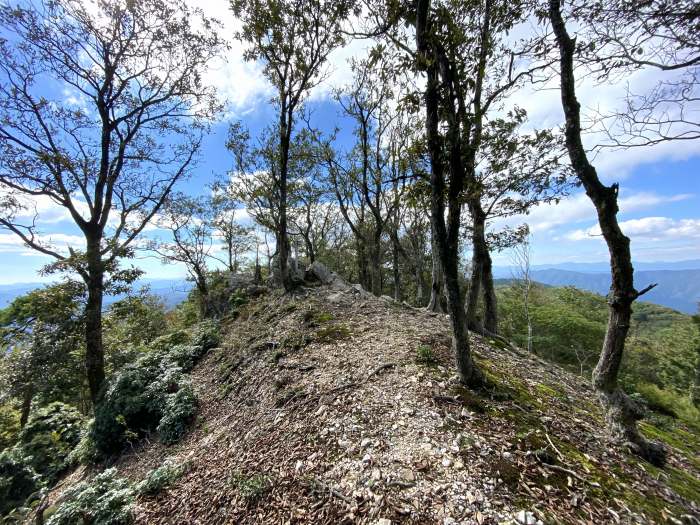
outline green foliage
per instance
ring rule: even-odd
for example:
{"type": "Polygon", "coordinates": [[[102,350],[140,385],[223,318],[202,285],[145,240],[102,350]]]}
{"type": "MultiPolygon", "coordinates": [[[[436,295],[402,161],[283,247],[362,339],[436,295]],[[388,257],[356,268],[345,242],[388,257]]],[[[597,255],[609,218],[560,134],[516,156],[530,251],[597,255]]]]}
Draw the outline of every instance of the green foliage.
{"type": "MultiPolygon", "coordinates": [[[[688,395],[693,384],[697,355],[697,329],[693,324],[691,317],[667,308],[649,303],[636,302],[619,379],[627,390],[640,393],[653,410],[674,415],[690,423],[698,421],[697,410],[693,407],[688,395]]],[[[558,288],[535,285],[531,291],[530,305],[533,333],[533,350],[538,354],[583,375],[589,375],[597,361],[605,334],[608,311],[605,297],[571,287],[558,288]]],[[[522,298],[516,286],[502,286],[498,290],[502,333],[521,347],[526,347],[527,327],[522,298]]]]}
{"type": "Polygon", "coordinates": [[[19,401],[28,395],[41,397],[46,401],[71,401],[79,398],[83,385],[84,376],[83,357],[83,316],[84,288],[81,284],[70,281],[34,290],[13,300],[11,304],[0,311],[0,397],[12,398],[19,401]]]}
{"type": "Polygon", "coordinates": [[[118,370],[125,363],[131,361],[138,352],[138,348],[147,345],[164,333],[167,327],[165,311],[165,307],[160,299],[147,293],[146,289],[137,293],[129,295],[111,305],[103,319],[103,329],[105,348],[111,370],[118,370]]]}
{"type": "Polygon", "coordinates": [[[133,522],[132,511],[132,506],[134,502],[135,491],[128,481],[116,476],[116,469],[112,468],[104,471],[91,480],[79,483],[71,488],[66,492],[65,499],[46,523],[50,525],[74,525],[78,523],[89,523],[93,525],[125,525],[133,522]]]}
{"type": "Polygon", "coordinates": [[[432,365],[437,363],[437,358],[431,347],[427,345],[420,345],[417,349],[416,363],[427,365],[432,365]]]}
{"type": "Polygon", "coordinates": [[[694,406],[690,399],[687,395],[679,395],[676,391],[663,389],[654,384],[642,383],[635,384],[635,390],[642,395],[648,407],[657,412],[679,418],[690,423],[694,423],[700,425],[700,410],[694,406]]]}
{"type": "Polygon", "coordinates": [[[190,339],[190,336],[186,330],[181,329],[159,337],[150,342],[148,346],[151,349],[156,350],[165,351],[176,345],[185,344],[189,343],[190,339]]]}
{"type": "Polygon", "coordinates": [[[218,324],[212,320],[207,320],[200,323],[192,329],[191,344],[201,346],[206,350],[216,347],[220,342],[220,333],[218,324]]]}
{"type": "Polygon", "coordinates": [[[233,472],[229,479],[230,484],[236,488],[247,503],[250,504],[261,498],[271,487],[271,481],[268,475],[260,473],[256,473],[249,475],[239,472],[233,472]]]}
{"type": "Polygon", "coordinates": [[[168,395],[161,419],[157,429],[161,441],[167,445],[173,444],[180,440],[185,433],[189,424],[196,412],[197,406],[197,400],[193,390],[189,384],[185,384],[180,387],[176,393],[168,395]]]}
{"type": "Polygon", "coordinates": [[[23,505],[28,497],[40,488],[39,476],[34,472],[26,458],[18,448],[13,449],[8,449],[0,453],[0,516],[6,514],[12,510],[23,505]]]}
{"type": "Polygon", "coordinates": [[[136,485],[136,490],[139,494],[150,495],[156,495],[180,478],[187,468],[187,464],[178,464],[170,460],[166,460],[161,466],[150,471],[143,480],[136,485]]]}
{"type": "Polygon", "coordinates": [[[20,429],[20,415],[18,411],[13,408],[9,403],[2,403],[0,406],[0,451],[11,447],[16,443],[20,429]]]}
{"type": "Polygon", "coordinates": [[[155,429],[163,416],[170,397],[186,384],[182,369],[160,352],[151,352],[138,359],[135,363],[126,366],[112,378],[95,411],[95,420],[93,430],[93,438],[98,452],[103,455],[107,455],[118,452],[127,444],[155,429]]]}
{"type": "Polygon", "coordinates": [[[49,483],[53,483],[56,479],[67,467],[69,455],[79,442],[85,421],[83,417],[74,407],[58,402],[54,402],[40,409],[33,414],[19,436],[19,447],[27,458],[29,465],[49,483]]]}
{"type": "MultiPolygon", "coordinates": [[[[181,438],[196,411],[196,399],[186,374],[208,350],[219,343],[219,327],[214,321],[205,321],[186,331],[179,331],[158,338],[150,344],[150,348],[133,363],[125,365],[110,381],[95,412],[95,421],[89,438],[93,442],[98,456],[105,456],[119,452],[128,444],[153,431],[157,431],[163,444],[173,444],[181,438]]],[[[91,456],[90,442],[86,441],[84,448],[87,457],[91,456]]]]}

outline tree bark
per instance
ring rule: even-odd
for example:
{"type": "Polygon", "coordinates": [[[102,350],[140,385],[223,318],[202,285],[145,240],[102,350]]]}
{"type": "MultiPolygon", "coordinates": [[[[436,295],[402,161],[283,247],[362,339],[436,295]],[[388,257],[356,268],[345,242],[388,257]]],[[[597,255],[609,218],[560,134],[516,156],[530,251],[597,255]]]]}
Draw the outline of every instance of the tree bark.
{"type": "Polygon", "coordinates": [[[371,267],[371,291],[376,296],[382,296],[382,283],[381,260],[381,238],[374,237],[372,245],[370,259],[371,267]]]}
{"type": "Polygon", "coordinates": [[[85,323],[86,353],[85,357],[86,371],[93,406],[97,404],[105,376],[104,371],[104,353],[102,331],[102,313],[104,289],[104,269],[100,253],[100,242],[101,234],[87,237],[86,249],[87,265],[87,299],[85,309],[85,323]]]}
{"type": "Polygon", "coordinates": [[[281,104],[280,113],[280,171],[278,185],[279,183],[279,210],[277,240],[278,261],[280,273],[280,277],[283,286],[286,291],[292,291],[294,286],[292,282],[288,264],[289,264],[290,246],[287,229],[288,167],[292,123],[287,104],[287,94],[283,92],[280,95],[281,104]]]}
{"type": "Polygon", "coordinates": [[[356,253],[357,261],[356,261],[358,272],[358,280],[365,290],[371,290],[370,279],[368,269],[368,263],[366,251],[363,240],[356,236],[356,253]]]}
{"type": "Polygon", "coordinates": [[[439,134],[440,117],[439,112],[439,83],[438,66],[430,36],[430,0],[417,0],[416,39],[419,56],[418,60],[428,75],[424,95],[426,111],[426,132],[431,168],[431,223],[445,280],[453,339],[453,345],[458,373],[462,383],[471,387],[483,386],[484,378],[472,359],[469,342],[463,297],[458,278],[458,247],[462,191],[464,182],[464,171],[454,171],[455,166],[454,161],[459,161],[461,146],[454,128],[450,129],[449,145],[452,170],[449,189],[446,193],[445,173],[443,162],[442,140],[439,134]],[[445,196],[447,192],[448,198],[447,225],[445,219],[445,196]]]}
{"type": "Polygon", "coordinates": [[[394,237],[392,243],[392,267],[393,273],[394,295],[394,299],[398,302],[402,302],[402,294],[400,274],[399,259],[399,248],[397,245],[397,239],[398,238],[394,237]]]}
{"type": "Polygon", "coordinates": [[[31,410],[32,402],[34,394],[34,388],[33,384],[29,384],[24,391],[23,396],[20,415],[20,429],[23,429],[28,421],[31,410]]]}
{"type": "Polygon", "coordinates": [[[427,309],[430,311],[438,313],[447,313],[446,297],[444,290],[444,277],[440,260],[438,248],[435,239],[435,234],[433,230],[431,237],[431,257],[432,261],[431,282],[431,293],[427,309]]]}
{"type": "Polygon", "coordinates": [[[665,462],[665,450],[660,444],[647,441],[639,432],[635,422],[643,416],[638,406],[618,386],[618,375],[630,322],[633,301],[650,288],[637,292],[633,284],[633,266],[631,261],[630,242],[620,229],[617,219],[618,205],[618,185],[606,186],[602,184],[594,167],[590,164],[581,139],[580,106],[576,96],[573,63],[575,51],[575,41],[570,38],[561,14],[559,0],[549,0],[549,16],[559,49],[561,74],[561,100],[566,122],[565,131],[566,144],[572,166],[586,193],[595,206],[601,231],[609,249],[612,280],[611,288],[608,296],[609,314],[605,338],[599,360],[593,372],[593,384],[606,413],[608,425],[614,437],[629,446],[631,450],[654,464],[660,465],[665,462]]]}

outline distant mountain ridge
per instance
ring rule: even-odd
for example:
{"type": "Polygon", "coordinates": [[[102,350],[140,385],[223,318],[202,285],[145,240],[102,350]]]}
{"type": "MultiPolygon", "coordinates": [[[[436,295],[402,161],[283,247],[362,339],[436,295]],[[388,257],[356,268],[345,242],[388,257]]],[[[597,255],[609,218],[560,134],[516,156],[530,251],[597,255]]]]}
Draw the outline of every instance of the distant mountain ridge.
{"type": "MultiPolygon", "coordinates": [[[[159,297],[168,309],[172,308],[184,300],[185,300],[192,286],[193,285],[185,279],[144,279],[137,281],[136,288],[147,285],[150,289],[150,293],[159,297]]],[[[14,298],[25,294],[33,290],[49,284],[37,282],[35,283],[19,283],[0,285],[0,308],[3,308],[10,304],[14,298]]],[[[121,296],[105,296],[105,307],[121,298],[121,296]]]]}
{"type": "MultiPolygon", "coordinates": [[[[643,296],[643,300],[665,306],[690,314],[697,312],[700,295],[700,268],[689,270],[643,270],[635,271],[635,286],[639,289],[656,282],[656,287],[643,296]]],[[[554,286],[572,286],[604,295],[608,293],[611,281],[609,273],[587,273],[552,268],[537,270],[532,271],[532,279],[541,283],[554,286]]]]}

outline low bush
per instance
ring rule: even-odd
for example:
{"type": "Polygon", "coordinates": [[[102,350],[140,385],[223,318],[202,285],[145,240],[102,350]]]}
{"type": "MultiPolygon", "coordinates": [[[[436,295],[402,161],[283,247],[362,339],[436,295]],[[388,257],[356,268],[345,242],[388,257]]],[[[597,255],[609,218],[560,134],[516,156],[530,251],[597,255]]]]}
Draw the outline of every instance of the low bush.
{"type": "Polygon", "coordinates": [[[102,455],[109,455],[120,451],[127,444],[156,429],[171,403],[168,399],[188,383],[181,369],[166,356],[157,352],[153,352],[128,365],[115,376],[104,393],[101,402],[96,409],[92,435],[98,452],[102,455]]]}
{"type": "Polygon", "coordinates": [[[0,403],[0,451],[11,447],[16,443],[20,429],[20,413],[8,403],[0,403]]]}
{"type": "Polygon", "coordinates": [[[21,449],[24,456],[26,456],[31,467],[49,483],[53,483],[69,464],[68,459],[71,452],[80,441],[85,420],[78,410],[71,406],[60,402],[54,402],[42,408],[35,412],[19,435],[18,445],[21,449]]]}
{"type": "Polygon", "coordinates": [[[417,350],[416,362],[420,364],[427,365],[433,365],[438,362],[437,358],[431,347],[427,345],[420,345],[417,350]]]}
{"type": "Polygon", "coordinates": [[[157,429],[161,442],[167,445],[173,444],[180,440],[185,433],[189,424],[196,412],[197,404],[197,400],[192,387],[188,384],[184,384],[173,394],[169,394],[159,423],[157,429]]]}
{"type": "Polygon", "coordinates": [[[214,321],[208,320],[198,324],[192,329],[191,344],[197,346],[201,346],[206,351],[219,345],[220,341],[220,332],[218,324],[214,321]]]}
{"type": "Polygon", "coordinates": [[[127,525],[133,521],[132,511],[135,495],[135,490],[128,481],[116,475],[116,469],[112,468],[104,471],[91,480],[79,483],[66,492],[65,499],[47,521],[46,525],[73,525],[81,523],[95,525],[127,525]]]}
{"type": "Polygon", "coordinates": [[[152,470],[146,475],[145,479],[137,484],[136,491],[140,494],[149,495],[153,495],[157,494],[180,478],[187,468],[187,464],[178,464],[170,460],[166,460],[162,466],[152,470]]]}
{"type": "Polygon", "coordinates": [[[657,385],[645,383],[636,384],[634,388],[644,399],[648,408],[662,414],[668,415],[686,421],[687,423],[696,424],[700,423],[700,410],[694,406],[687,395],[680,395],[673,391],[659,388],[657,385]]]}
{"type": "Polygon", "coordinates": [[[0,517],[15,509],[24,505],[28,497],[41,488],[40,478],[32,468],[29,463],[28,458],[23,455],[20,449],[14,448],[0,452],[0,517]]]}
{"type": "Polygon", "coordinates": [[[97,406],[92,431],[84,444],[82,457],[90,457],[91,439],[98,455],[103,457],[119,452],[128,444],[157,429],[162,443],[173,444],[181,438],[196,411],[196,398],[186,375],[208,350],[219,344],[219,331],[217,323],[209,320],[198,324],[187,331],[180,331],[158,338],[149,345],[150,349],[133,363],[127,365],[112,378],[102,397],[101,403],[97,406]]]}

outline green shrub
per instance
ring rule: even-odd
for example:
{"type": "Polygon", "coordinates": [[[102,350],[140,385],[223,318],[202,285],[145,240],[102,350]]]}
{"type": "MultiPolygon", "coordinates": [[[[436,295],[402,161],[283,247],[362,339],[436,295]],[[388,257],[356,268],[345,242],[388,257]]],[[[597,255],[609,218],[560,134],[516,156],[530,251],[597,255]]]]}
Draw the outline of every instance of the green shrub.
{"type": "Polygon", "coordinates": [[[233,487],[237,488],[241,495],[248,504],[255,502],[263,496],[271,487],[271,481],[268,475],[260,473],[256,473],[249,475],[239,472],[233,472],[229,478],[229,482],[233,487]]]}
{"type": "Polygon", "coordinates": [[[15,448],[13,449],[8,449],[0,453],[0,516],[4,515],[14,509],[23,505],[29,496],[36,492],[41,486],[38,476],[31,467],[27,458],[22,453],[20,449],[15,448]]]}
{"type": "Polygon", "coordinates": [[[700,423],[700,410],[694,406],[687,395],[680,395],[673,391],[661,389],[657,385],[644,383],[640,383],[634,387],[637,392],[642,395],[647,405],[651,410],[680,419],[692,424],[696,424],[700,423]]]}
{"type": "MultiPolygon", "coordinates": [[[[96,409],[92,436],[99,454],[106,455],[118,452],[127,444],[156,429],[165,414],[173,411],[173,402],[170,398],[188,384],[181,368],[174,363],[168,356],[155,350],[137,360],[134,364],[128,365],[113,378],[103,395],[101,402],[96,409]]],[[[173,435],[167,424],[169,437],[173,435]]],[[[177,399],[190,396],[181,394],[177,399]]],[[[175,420],[174,416],[169,416],[170,420],[175,420]]]]}
{"type": "Polygon", "coordinates": [[[426,345],[420,345],[417,350],[416,362],[426,365],[432,365],[437,363],[437,358],[434,353],[431,347],[426,345]]]}
{"type": "Polygon", "coordinates": [[[139,494],[149,495],[153,495],[157,494],[180,478],[187,468],[187,464],[178,464],[170,460],[166,460],[163,465],[155,469],[151,470],[141,482],[137,484],[136,489],[139,494]]]}
{"type": "Polygon", "coordinates": [[[197,346],[201,346],[205,351],[220,345],[220,332],[218,324],[214,321],[208,320],[198,324],[192,329],[191,344],[197,346]]]}
{"type": "Polygon", "coordinates": [[[166,351],[175,345],[186,344],[190,342],[190,335],[184,330],[178,330],[171,333],[158,337],[148,344],[148,347],[154,350],[166,351]]]}
{"type": "Polygon", "coordinates": [[[85,423],[84,417],[72,406],[58,402],[54,402],[35,412],[19,435],[19,446],[24,454],[28,459],[30,466],[50,483],[54,482],[58,476],[68,465],[67,457],[79,442],[81,438],[81,433],[85,423]]]}
{"type": "Polygon", "coordinates": [[[98,475],[92,480],[79,483],[66,492],[65,499],[46,523],[50,525],[74,525],[79,523],[95,525],[124,525],[133,522],[132,507],[135,495],[135,491],[128,481],[116,476],[116,469],[112,468],[106,470],[98,475]]]}
{"type": "Polygon", "coordinates": [[[85,464],[90,464],[97,463],[101,458],[96,445],[94,435],[94,419],[92,419],[84,426],[80,440],[69,455],[66,461],[68,465],[85,464]]]}
{"type": "Polygon", "coordinates": [[[197,404],[197,400],[193,390],[189,384],[184,384],[175,394],[169,394],[164,408],[162,417],[157,428],[161,442],[167,445],[173,444],[180,440],[185,433],[189,424],[196,412],[197,404]]]}
{"type": "Polygon", "coordinates": [[[0,406],[0,451],[11,447],[16,443],[20,429],[20,418],[19,411],[15,410],[9,403],[2,403],[0,406]]]}
{"type": "Polygon", "coordinates": [[[188,372],[192,370],[197,361],[203,356],[206,351],[202,346],[194,345],[181,344],[173,347],[168,351],[168,355],[173,362],[182,368],[183,372],[188,372]]]}

